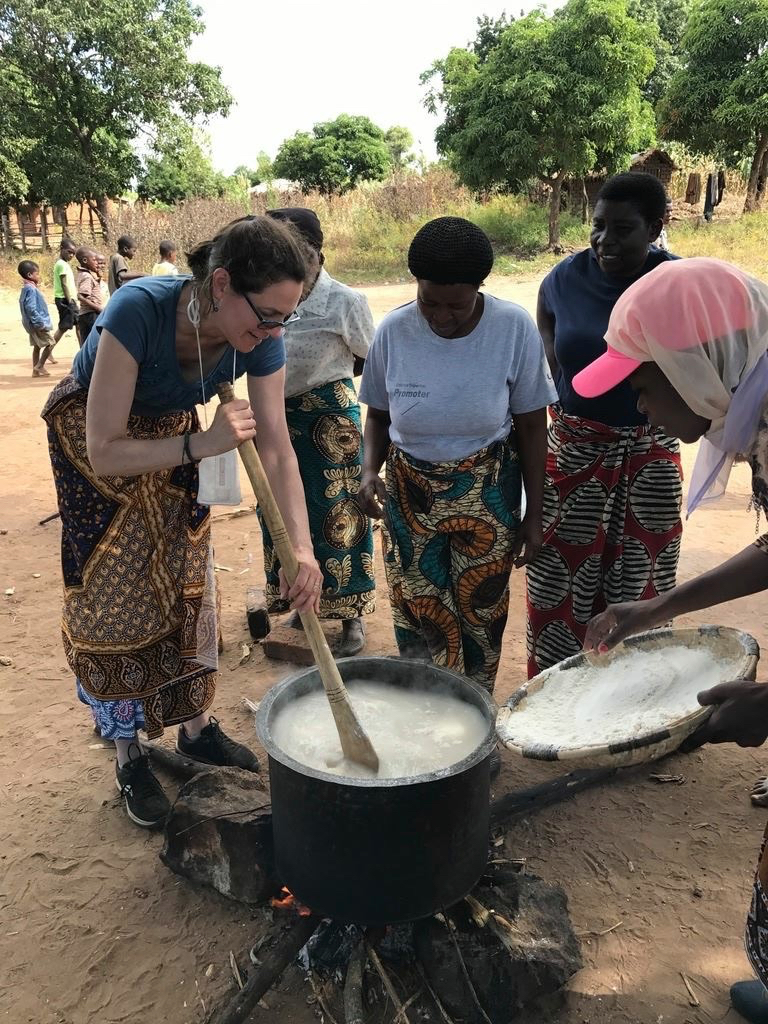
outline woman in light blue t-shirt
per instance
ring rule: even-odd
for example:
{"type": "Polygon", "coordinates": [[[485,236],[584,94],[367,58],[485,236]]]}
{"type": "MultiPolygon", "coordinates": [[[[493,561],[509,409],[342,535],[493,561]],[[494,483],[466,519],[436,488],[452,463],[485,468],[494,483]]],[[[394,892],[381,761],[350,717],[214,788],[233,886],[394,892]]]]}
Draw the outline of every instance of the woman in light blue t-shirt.
{"type": "Polygon", "coordinates": [[[170,805],[140,744],[137,729],[157,737],[166,726],[179,724],[177,749],[190,760],[258,771],[257,759],[248,748],[227,737],[209,711],[215,695],[218,629],[208,505],[198,504],[198,461],[230,451],[258,433],[260,454],[299,559],[300,573],[287,595],[299,611],[318,606],[322,576],[313,553],[301,480],[285,422],[283,325],[293,317],[307,271],[303,245],[291,228],[262,216],[235,221],[188,256],[193,278],[143,278],[120,287],[100,316],[73,365],[73,373],[54,389],[44,410],[62,527],[62,567],[64,579],[63,640],[81,700],[89,706],[102,737],[116,742],[116,780],[130,818],[144,828],[162,825],[170,805]],[[216,394],[217,385],[247,373],[248,397],[218,407],[209,428],[201,431],[195,408],[216,394]]]}
{"type": "Polygon", "coordinates": [[[508,610],[510,570],[528,563],[541,546],[541,516],[546,450],[546,407],[557,397],[537,328],[526,310],[479,291],[494,262],[490,241],[481,229],[462,218],[444,217],[429,222],[416,234],[409,251],[409,267],[418,284],[417,300],[391,312],[379,326],[364,369],[360,397],[368,406],[360,500],[367,514],[385,520],[385,562],[398,646],[403,656],[429,656],[436,664],[457,670],[492,691],[497,673],[508,610]],[[521,522],[521,477],[526,490],[527,510],[521,522]],[[386,485],[378,475],[386,460],[386,485]]]}

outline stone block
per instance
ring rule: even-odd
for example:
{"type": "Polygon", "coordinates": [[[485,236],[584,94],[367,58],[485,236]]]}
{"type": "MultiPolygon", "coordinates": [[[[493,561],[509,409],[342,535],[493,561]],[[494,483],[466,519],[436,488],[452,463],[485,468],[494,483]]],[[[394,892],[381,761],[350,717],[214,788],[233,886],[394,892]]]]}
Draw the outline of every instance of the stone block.
{"type": "Polygon", "coordinates": [[[259,904],[278,892],[279,885],[275,875],[272,836],[271,804],[258,775],[235,768],[219,768],[196,775],[182,787],[165,825],[164,843],[160,856],[164,864],[176,873],[215,890],[231,899],[248,904],[259,904]]]}
{"type": "MultiPolygon", "coordinates": [[[[519,1019],[521,1009],[559,991],[582,966],[580,944],[573,931],[563,890],[532,875],[509,874],[503,881],[492,886],[480,885],[471,894],[485,909],[494,911],[504,920],[491,921],[479,928],[465,900],[446,911],[455,927],[454,935],[473,986],[485,1013],[493,1024],[509,1024],[519,1019]]],[[[416,924],[414,935],[416,950],[432,986],[449,1014],[455,1019],[473,1023],[483,1020],[469,990],[448,928],[435,917],[416,924]]]]}

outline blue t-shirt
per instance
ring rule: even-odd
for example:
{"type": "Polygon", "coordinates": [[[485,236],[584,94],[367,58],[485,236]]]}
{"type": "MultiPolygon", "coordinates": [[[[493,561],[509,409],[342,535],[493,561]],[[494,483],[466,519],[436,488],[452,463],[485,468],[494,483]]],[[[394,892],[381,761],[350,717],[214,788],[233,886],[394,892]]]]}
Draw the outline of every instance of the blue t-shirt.
{"type": "Polygon", "coordinates": [[[389,313],[379,325],[365,363],[359,397],[368,406],[390,412],[390,435],[392,442],[415,458],[431,462],[451,461],[466,457],[510,434],[513,416],[544,409],[557,398],[539,333],[528,312],[515,304],[484,293],[484,308],[480,321],[468,335],[454,339],[441,338],[432,331],[414,301],[389,313]]]}
{"type": "MultiPolygon", "coordinates": [[[[200,380],[191,383],[182,376],[176,354],[176,313],[180,294],[189,277],[144,277],[127,283],[114,293],[73,362],[73,375],[84,388],[90,385],[101,331],[106,329],[120,342],[139,364],[132,414],[158,416],[173,411],[188,410],[204,401],[200,380]]],[[[282,337],[268,337],[250,352],[236,354],[234,375],[268,376],[285,365],[285,345],[282,337]]],[[[219,383],[233,380],[233,349],[228,348],[217,365],[204,380],[205,402],[216,394],[219,383]]]]}
{"type": "Polygon", "coordinates": [[[555,317],[555,353],[558,369],[555,381],[561,406],[566,413],[617,427],[643,425],[647,419],[637,411],[635,395],[627,381],[600,397],[586,400],[572,389],[573,377],[607,350],[604,337],[613,307],[620,296],[632,283],[665,261],[679,258],[671,253],[652,247],[640,273],[631,278],[612,277],[601,270],[593,250],[589,248],[569,256],[554,267],[541,284],[541,292],[545,305],[555,317]]]}

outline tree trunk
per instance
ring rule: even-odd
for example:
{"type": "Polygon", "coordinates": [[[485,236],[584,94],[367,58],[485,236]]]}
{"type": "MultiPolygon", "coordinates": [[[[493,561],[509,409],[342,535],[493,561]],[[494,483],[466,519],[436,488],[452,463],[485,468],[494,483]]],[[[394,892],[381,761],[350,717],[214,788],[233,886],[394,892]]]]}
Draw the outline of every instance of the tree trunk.
{"type": "Polygon", "coordinates": [[[45,252],[50,249],[48,237],[48,226],[47,222],[48,212],[48,207],[44,204],[42,204],[41,209],[41,251],[45,252]]]}
{"type": "Polygon", "coordinates": [[[549,209],[549,246],[552,250],[559,245],[560,237],[560,212],[561,188],[563,177],[563,173],[559,173],[554,178],[546,180],[551,189],[549,209]]]}
{"type": "Polygon", "coordinates": [[[751,166],[747,192],[744,208],[744,213],[753,212],[758,209],[758,185],[761,169],[768,150],[768,130],[759,135],[757,144],[751,166]]]}
{"type": "Polygon", "coordinates": [[[12,239],[10,223],[10,212],[7,206],[0,209],[0,224],[2,228],[0,231],[0,240],[3,250],[12,249],[12,239]]]}
{"type": "Polygon", "coordinates": [[[758,177],[757,189],[755,199],[756,209],[761,209],[766,190],[766,186],[768,186],[768,148],[763,157],[758,177]]]}
{"type": "Polygon", "coordinates": [[[17,221],[21,238],[21,247],[23,252],[27,254],[27,245],[24,219],[24,215],[18,207],[16,211],[17,217],[17,221]]]}
{"type": "Polygon", "coordinates": [[[106,196],[101,196],[95,201],[89,198],[88,203],[89,209],[95,213],[100,223],[104,242],[109,242],[110,238],[110,229],[108,200],[106,196]]]}

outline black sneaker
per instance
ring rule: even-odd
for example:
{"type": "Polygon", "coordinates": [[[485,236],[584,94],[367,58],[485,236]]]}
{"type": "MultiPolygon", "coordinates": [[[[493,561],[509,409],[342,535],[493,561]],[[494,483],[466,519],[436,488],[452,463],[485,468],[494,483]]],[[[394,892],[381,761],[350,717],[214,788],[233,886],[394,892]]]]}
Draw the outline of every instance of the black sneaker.
{"type": "Polygon", "coordinates": [[[127,814],[132,821],[142,827],[149,828],[158,828],[162,826],[170,810],[170,803],[159,782],[153,773],[147,755],[141,753],[141,749],[136,743],[129,748],[129,760],[122,768],[116,765],[116,784],[124,799],[127,814]]]}
{"type": "Polygon", "coordinates": [[[188,737],[182,724],[179,728],[176,748],[179,753],[190,759],[201,763],[227,767],[234,767],[256,773],[260,770],[256,756],[248,747],[233,740],[222,731],[216,718],[211,717],[208,725],[203,728],[199,736],[193,740],[188,737]]]}

